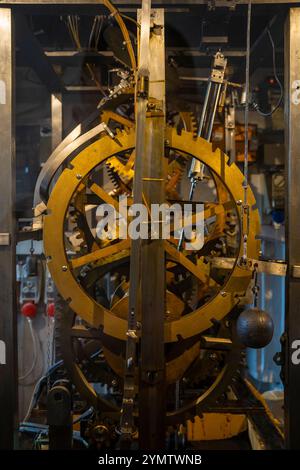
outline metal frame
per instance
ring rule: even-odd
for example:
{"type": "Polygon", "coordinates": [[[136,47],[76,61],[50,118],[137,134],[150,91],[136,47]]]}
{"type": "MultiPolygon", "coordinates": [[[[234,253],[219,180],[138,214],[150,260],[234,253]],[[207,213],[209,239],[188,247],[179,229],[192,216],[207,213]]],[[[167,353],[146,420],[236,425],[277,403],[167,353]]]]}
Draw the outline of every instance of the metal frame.
{"type": "Polygon", "coordinates": [[[285,328],[286,334],[284,374],[285,386],[285,421],[286,447],[292,449],[300,449],[300,439],[299,426],[300,406],[299,402],[300,390],[300,325],[299,316],[300,294],[300,278],[297,272],[297,268],[300,264],[300,193],[299,189],[300,173],[300,58],[299,50],[300,38],[300,8],[291,8],[286,21],[285,36],[285,111],[286,121],[285,125],[286,131],[286,186],[287,190],[286,199],[286,248],[288,267],[288,271],[286,279],[286,307],[285,328]]]}
{"type": "Polygon", "coordinates": [[[0,208],[0,232],[5,235],[0,242],[0,277],[1,281],[0,296],[0,338],[2,349],[0,365],[0,414],[1,418],[0,437],[0,449],[10,449],[14,447],[15,433],[18,425],[16,417],[18,408],[17,393],[17,376],[18,366],[17,361],[16,280],[16,251],[15,208],[15,152],[14,129],[14,62],[13,39],[13,21],[11,9],[1,9],[0,14],[0,109],[1,119],[0,142],[0,174],[2,190],[0,208]]]}
{"type": "MultiPolygon", "coordinates": [[[[216,7],[227,7],[235,4],[239,5],[244,4],[248,4],[248,0],[232,0],[231,2],[227,0],[178,0],[180,1],[172,0],[155,0],[152,5],[153,7],[160,6],[176,7],[180,5],[186,6],[189,5],[203,5],[207,4],[213,6],[214,3],[216,7]]],[[[60,0],[57,2],[54,0],[12,0],[8,1],[0,0],[0,5],[30,5],[34,4],[43,5],[66,5],[64,4],[73,5],[101,5],[98,0],[60,0]]],[[[300,2],[293,0],[281,0],[277,1],[271,0],[252,0],[252,4],[299,4],[300,2]]],[[[134,6],[132,5],[141,6],[141,0],[115,0],[114,3],[117,6],[134,6]]]]}
{"type": "MultiPolygon", "coordinates": [[[[15,194],[14,108],[13,85],[14,72],[13,55],[13,25],[11,8],[4,7],[39,5],[43,6],[70,5],[97,5],[99,0],[61,0],[57,2],[50,0],[16,0],[6,1],[0,0],[0,81],[0,108],[1,112],[0,155],[0,173],[5,190],[2,195],[0,209],[0,276],[1,280],[0,301],[2,308],[0,312],[0,417],[5,426],[0,427],[0,448],[4,449],[13,448],[17,426],[17,353],[15,275],[15,223],[14,216],[15,194]]],[[[291,8],[287,19],[285,35],[286,42],[285,61],[286,104],[287,186],[287,254],[289,267],[286,288],[287,298],[286,321],[287,340],[285,351],[287,360],[285,366],[286,390],[285,406],[286,414],[286,444],[288,448],[300,449],[300,435],[298,431],[300,383],[300,365],[291,361],[298,358],[296,342],[300,340],[299,304],[300,300],[299,278],[294,275],[300,263],[300,196],[299,191],[300,167],[298,154],[300,130],[300,106],[293,101],[292,96],[295,92],[294,83],[299,78],[300,58],[297,54],[297,46],[300,42],[300,8],[291,8]]],[[[181,3],[170,0],[154,0],[154,6],[165,5],[169,7],[208,4],[208,0],[187,0],[181,3]]],[[[251,0],[253,4],[279,4],[300,5],[298,1],[251,0]]],[[[115,5],[122,6],[129,5],[128,1],[117,0],[115,5]]],[[[141,5],[139,0],[131,0],[130,5],[141,5]]],[[[216,2],[217,6],[229,4],[225,1],[216,2]]],[[[238,4],[246,4],[248,0],[241,0],[238,4]]]]}

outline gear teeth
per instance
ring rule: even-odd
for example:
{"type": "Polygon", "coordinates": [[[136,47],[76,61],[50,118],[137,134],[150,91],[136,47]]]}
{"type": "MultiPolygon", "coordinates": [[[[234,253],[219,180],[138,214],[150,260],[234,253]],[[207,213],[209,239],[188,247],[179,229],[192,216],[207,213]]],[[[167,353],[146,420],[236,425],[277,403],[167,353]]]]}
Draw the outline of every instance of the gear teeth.
{"type": "Polygon", "coordinates": [[[190,420],[192,424],[195,424],[195,416],[191,415],[190,416],[189,420],[190,420]]]}
{"type": "Polygon", "coordinates": [[[108,174],[116,190],[119,186],[113,170],[110,165],[106,164],[108,174]]]}
{"type": "Polygon", "coordinates": [[[125,184],[127,184],[131,182],[134,176],[134,172],[132,169],[128,169],[115,157],[111,157],[111,158],[107,160],[106,164],[109,169],[117,174],[125,184]]]}

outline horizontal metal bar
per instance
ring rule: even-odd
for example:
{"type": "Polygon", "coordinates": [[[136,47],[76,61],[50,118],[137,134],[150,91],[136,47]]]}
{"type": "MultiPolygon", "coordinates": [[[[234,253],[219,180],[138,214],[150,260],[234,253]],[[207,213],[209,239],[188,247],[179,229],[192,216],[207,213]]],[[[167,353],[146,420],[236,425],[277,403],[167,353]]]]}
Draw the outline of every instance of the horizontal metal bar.
{"type": "MultiPolygon", "coordinates": [[[[48,57],[69,57],[80,56],[85,55],[84,52],[76,50],[62,50],[60,51],[44,51],[45,55],[48,57]]],[[[100,56],[109,57],[114,57],[114,53],[111,51],[100,51],[94,52],[88,51],[86,54],[91,57],[95,56],[96,57],[102,57],[100,56]]]]}
{"type": "MultiPolygon", "coordinates": [[[[95,86],[89,86],[75,85],[65,86],[66,91],[71,92],[95,92],[99,93],[99,87],[95,86]]],[[[107,87],[102,87],[103,90],[107,90],[107,87]]]]}
{"type": "MultiPolygon", "coordinates": [[[[69,50],[58,50],[52,51],[48,50],[44,51],[44,52],[47,57],[52,58],[77,57],[75,56],[81,57],[85,56],[92,57],[114,57],[114,53],[111,51],[99,51],[95,52],[87,51],[69,50]]],[[[200,50],[186,47],[166,47],[166,51],[172,53],[179,53],[184,56],[191,57],[207,57],[207,52],[201,51],[200,50]]],[[[243,49],[233,49],[231,50],[227,50],[223,53],[228,57],[244,57],[247,52],[243,49]]]]}
{"type": "MultiPolygon", "coordinates": [[[[206,59],[208,55],[206,51],[201,51],[197,49],[194,49],[186,47],[167,47],[166,49],[168,53],[171,52],[178,53],[181,55],[188,57],[206,57],[206,59]]],[[[246,54],[246,50],[242,49],[228,49],[230,50],[225,50],[223,51],[225,56],[228,57],[244,57],[246,54]]]]}
{"type": "MultiPolygon", "coordinates": [[[[31,5],[33,4],[44,5],[99,5],[99,0],[61,0],[57,1],[53,0],[0,0],[0,5],[6,6],[13,5],[31,5]]],[[[173,0],[154,0],[152,7],[166,5],[170,8],[174,5],[174,7],[181,5],[185,6],[188,5],[203,5],[208,4],[208,0],[179,0],[181,1],[173,0]]],[[[272,4],[276,5],[281,4],[291,4],[296,5],[300,3],[296,0],[252,0],[252,4],[272,4]]],[[[131,0],[130,2],[127,0],[117,0],[113,3],[117,6],[130,6],[135,5],[139,8],[141,4],[141,0],[131,0]]],[[[228,6],[228,0],[216,0],[216,6],[228,6]]],[[[236,5],[247,4],[248,0],[239,0],[236,5]]]]}
{"type": "MultiPolygon", "coordinates": [[[[275,261],[273,260],[256,260],[248,258],[246,263],[243,265],[240,259],[238,263],[240,267],[250,271],[256,270],[259,272],[271,275],[284,276],[286,275],[287,267],[286,263],[280,260],[275,261]]],[[[212,264],[212,267],[223,269],[232,269],[236,261],[236,258],[228,258],[217,257],[213,258],[209,258],[212,264]]],[[[299,268],[300,272],[300,266],[295,268],[299,268]]]]}

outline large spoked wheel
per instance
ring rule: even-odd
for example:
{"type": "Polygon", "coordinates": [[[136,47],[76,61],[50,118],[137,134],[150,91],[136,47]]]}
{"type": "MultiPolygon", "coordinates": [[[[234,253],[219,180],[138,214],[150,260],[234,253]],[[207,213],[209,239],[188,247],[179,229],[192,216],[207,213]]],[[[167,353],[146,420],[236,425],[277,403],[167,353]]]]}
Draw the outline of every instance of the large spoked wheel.
{"type": "MultiPolygon", "coordinates": [[[[166,203],[185,203],[187,199],[187,170],[193,157],[205,164],[205,181],[199,184],[193,203],[204,203],[205,231],[204,245],[200,250],[187,251],[184,243],[182,249],[178,251],[178,240],[173,236],[165,242],[166,287],[165,346],[167,369],[167,382],[171,390],[177,380],[189,379],[189,371],[204,368],[200,374],[199,394],[194,398],[187,400],[183,397],[180,409],[168,411],[167,419],[168,423],[177,423],[200,412],[204,405],[215,399],[225,390],[236,370],[240,359],[240,351],[232,337],[232,311],[244,294],[252,275],[238,264],[238,260],[242,252],[239,203],[243,195],[243,176],[236,166],[228,164],[228,158],[219,150],[213,151],[209,143],[186,132],[179,134],[173,129],[166,129],[166,153],[168,160],[168,169],[166,177],[166,203]]],[[[124,367],[125,345],[127,325],[130,249],[130,240],[121,240],[116,236],[104,241],[97,237],[95,230],[96,210],[102,203],[109,203],[118,209],[117,195],[126,195],[130,201],[132,197],[132,183],[134,176],[134,128],[118,133],[115,138],[104,135],[76,155],[59,177],[49,198],[44,226],[44,245],[50,271],[61,294],[69,305],[61,320],[64,356],[70,374],[81,393],[94,405],[109,410],[118,411],[120,405],[114,400],[108,401],[97,393],[90,377],[85,376],[78,357],[78,346],[88,354],[91,344],[99,349],[108,364],[107,370],[102,366],[99,380],[105,382],[112,377],[118,377],[121,384],[124,367]],[[115,187],[100,183],[109,176],[115,187]]],[[[254,258],[258,257],[259,243],[255,238],[260,226],[253,193],[249,189],[248,199],[250,210],[248,242],[248,256],[254,258]]]]}

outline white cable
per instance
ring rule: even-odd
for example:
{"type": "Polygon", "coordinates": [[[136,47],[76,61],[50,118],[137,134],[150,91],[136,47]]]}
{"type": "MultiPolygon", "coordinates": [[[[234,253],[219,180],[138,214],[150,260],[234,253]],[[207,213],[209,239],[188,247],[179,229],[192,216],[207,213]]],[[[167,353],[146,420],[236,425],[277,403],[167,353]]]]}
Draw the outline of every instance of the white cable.
{"type": "Polygon", "coordinates": [[[27,411],[23,420],[22,421],[22,422],[26,422],[28,419],[31,413],[31,412],[35,398],[36,393],[39,387],[41,382],[45,379],[46,376],[43,375],[38,381],[36,384],[33,392],[31,398],[27,411]]]}
{"type": "Polygon", "coordinates": [[[37,342],[33,327],[32,322],[33,321],[29,318],[27,318],[28,323],[31,335],[33,347],[33,358],[31,366],[27,372],[22,376],[19,377],[19,381],[21,381],[25,379],[30,376],[34,369],[36,365],[37,361],[37,355],[38,357],[37,350],[37,342]]]}

